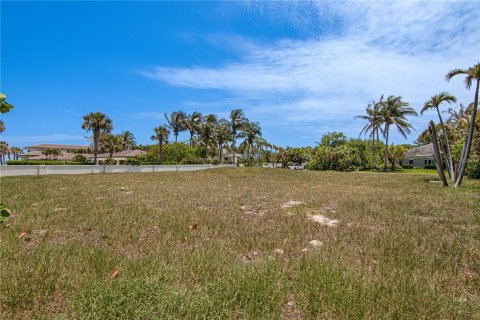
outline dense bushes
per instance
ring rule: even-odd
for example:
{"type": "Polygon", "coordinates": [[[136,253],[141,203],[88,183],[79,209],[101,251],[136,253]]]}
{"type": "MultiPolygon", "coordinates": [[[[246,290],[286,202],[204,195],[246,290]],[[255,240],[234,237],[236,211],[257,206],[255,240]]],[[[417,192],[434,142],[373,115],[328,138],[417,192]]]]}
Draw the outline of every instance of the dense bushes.
{"type": "Polygon", "coordinates": [[[83,163],[74,161],[70,161],[50,160],[8,160],[6,165],[81,165],[85,163],[83,163]]]}
{"type": "Polygon", "coordinates": [[[434,164],[426,164],[425,166],[424,164],[424,169],[436,169],[436,165],[434,164]]]}
{"type": "MultiPolygon", "coordinates": [[[[370,141],[358,139],[352,139],[348,140],[338,133],[329,133],[322,138],[322,143],[314,149],[312,156],[307,165],[308,170],[329,170],[344,171],[365,170],[374,168],[372,152],[372,146],[370,141]]],[[[382,143],[377,143],[377,162],[381,163],[380,152],[382,147],[382,143]]]]}
{"type": "Polygon", "coordinates": [[[414,167],[414,165],[412,164],[403,164],[400,166],[404,169],[413,169],[414,167]]]}

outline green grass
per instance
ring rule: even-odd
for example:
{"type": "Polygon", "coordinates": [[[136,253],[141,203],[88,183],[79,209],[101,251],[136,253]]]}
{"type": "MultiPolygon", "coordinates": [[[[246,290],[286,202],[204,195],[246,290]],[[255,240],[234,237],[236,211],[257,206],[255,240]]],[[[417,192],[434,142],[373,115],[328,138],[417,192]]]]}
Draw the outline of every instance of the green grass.
{"type": "Polygon", "coordinates": [[[464,189],[442,188],[432,175],[418,174],[347,173],[235,168],[197,172],[21,177],[9,177],[0,179],[1,199],[13,212],[10,227],[0,228],[0,319],[347,319],[480,319],[480,181],[466,180],[464,189]],[[324,226],[307,219],[308,214],[319,214],[341,221],[337,227],[324,226]],[[287,210],[281,205],[292,200],[306,203],[287,210]],[[325,244],[316,248],[308,243],[313,239],[325,244]],[[114,280],[111,275],[114,270],[121,271],[114,280]],[[284,254],[275,253],[275,249],[283,249],[284,254]]]}

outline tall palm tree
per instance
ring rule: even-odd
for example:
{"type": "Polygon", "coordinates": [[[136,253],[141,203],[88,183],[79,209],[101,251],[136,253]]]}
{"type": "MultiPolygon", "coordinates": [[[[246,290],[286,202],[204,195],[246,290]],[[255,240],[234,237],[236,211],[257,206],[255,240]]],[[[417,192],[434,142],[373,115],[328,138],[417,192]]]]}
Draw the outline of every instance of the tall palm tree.
{"type": "Polygon", "coordinates": [[[109,154],[109,161],[112,161],[113,155],[116,152],[123,150],[124,143],[123,138],[123,134],[113,134],[107,133],[103,135],[102,136],[102,148],[106,150],[109,154]]]}
{"type": "Polygon", "coordinates": [[[208,150],[210,145],[215,137],[215,129],[217,125],[218,121],[217,116],[213,114],[208,114],[210,115],[205,116],[200,129],[200,138],[205,148],[206,157],[208,160],[208,150]]]}
{"type": "Polygon", "coordinates": [[[166,112],[165,115],[164,115],[166,119],[168,124],[167,127],[171,129],[175,137],[175,142],[177,142],[178,138],[178,134],[186,129],[184,120],[186,116],[184,112],[180,111],[176,111],[178,112],[172,112],[169,118],[166,112]]]}
{"type": "Polygon", "coordinates": [[[385,138],[384,172],[388,171],[387,170],[388,162],[388,144],[390,128],[391,126],[395,126],[401,135],[406,138],[406,135],[410,133],[410,129],[413,129],[413,127],[406,118],[408,115],[418,116],[417,112],[412,108],[410,107],[408,103],[403,101],[401,96],[390,95],[387,99],[383,101],[380,111],[381,121],[384,126],[382,131],[385,138]]]}
{"type": "Polygon", "coordinates": [[[5,156],[10,152],[8,143],[4,141],[0,141],[0,165],[2,165],[6,164],[6,158],[5,156]]]}
{"type": "Polygon", "coordinates": [[[133,133],[129,131],[124,131],[118,136],[120,136],[121,142],[121,146],[122,150],[132,150],[136,148],[136,143],[135,138],[133,133]]]}
{"type": "Polygon", "coordinates": [[[104,114],[100,112],[92,112],[83,116],[83,122],[81,126],[84,130],[88,131],[92,131],[93,135],[93,142],[94,146],[93,150],[94,156],[94,164],[98,164],[97,158],[99,146],[100,133],[109,133],[112,129],[112,120],[104,114]]]}
{"type": "Polygon", "coordinates": [[[364,135],[368,134],[372,139],[372,149],[373,161],[375,168],[377,168],[375,138],[378,137],[382,122],[381,124],[382,119],[380,115],[380,110],[382,105],[383,99],[383,95],[378,102],[373,101],[373,103],[368,105],[366,109],[366,114],[356,116],[355,119],[362,119],[367,121],[367,123],[362,129],[360,133],[360,137],[363,133],[364,135]]]}
{"type": "Polygon", "coordinates": [[[476,115],[478,107],[479,94],[480,82],[480,62],[475,65],[467,69],[455,69],[448,72],[446,76],[446,80],[448,81],[452,78],[458,75],[465,75],[464,82],[467,90],[469,90],[474,82],[475,80],[475,91],[473,107],[472,111],[471,118],[467,139],[465,143],[465,147],[460,161],[460,165],[455,186],[457,188],[461,185],[468,161],[473,140],[474,133],[476,120],[476,115]]]}
{"type": "Polygon", "coordinates": [[[261,137],[262,133],[261,128],[258,122],[248,122],[244,124],[242,133],[238,136],[241,138],[245,138],[245,139],[242,143],[246,147],[247,155],[247,159],[251,160],[250,159],[253,146],[257,139],[257,138],[261,137]]]}
{"type": "Polygon", "coordinates": [[[19,160],[20,158],[20,154],[22,154],[22,149],[18,147],[17,147],[14,146],[10,148],[10,152],[12,153],[14,160],[19,160]]]}
{"type": "Polygon", "coordinates": [[[230,128],[232,136],[232,146],[233,162],[235,165],[236,161],[235,153],[236,145],[236,140],[238,137],[239,131],[241,131],[245,125],[248,121],[248,120],[245,116],[244,112],[240,109],[235,109],[231,111],[230,116],[230,128]]]}
{"type": "Polygon", "coordinates": [[[153,129],[155,134],[151,136],[151,139],[157,141],[159,148],[159,161],[161,164],[162,160],[162,150],[163,144],[169,143],[168,142],[168,140],[170,132],[168,128],[165,126],[161,125],[153,129]]]}
{"type": "Polygon", "coordinates": [[[231,141],[232,137],[230,130],[230,125],[228,121],[227,120],[222,118],[218,121],[217,126],[215,129],[215,135],[218,146],[218,150],[219,162],[223,164],[223,153],[224,147],[226,147],[227,142],[231,141]]]}
{"type": "Polygon", "coordinates": [[[203,118],[202,114],[196,111],[191,114],[185,115],[184,120],[184,127],[189,131],[190,135],[190,146],[194,146],[194,136],[199,132],[200,128],[203,118]]]}
{"type": "MultiPolygon", "coordinates": [[[[10,111],[10,110],[14,108],[14,106],[4,100],[8,99],[7,98],[6,94],[0,92],[0,113],[6,113],[10,111]]],[[[3,120],[0,120],[0,134],[4,132],[5,130],[5,125],[3,120]]]]}
{"type": "MultiPolygon", "coordinates": [[[[445,150],[442,150],[446,157],[449,174],[452,180],[455,181],[455,174],[454,165],[451,153],[448,136],[447,134],[446,127],[442,118],[439,107],[444,101],[450,104],[456,102],[457,98],[447,92],[441,92],[441,93],[431,97],[424,105],[420,113],[423,115],[424,112],[431,109],[435,109],[437,112],[441,126],[445,145],[445,150]]],[[[444,149],[442,144],[440,144],[441,148],[444,149]]]]}

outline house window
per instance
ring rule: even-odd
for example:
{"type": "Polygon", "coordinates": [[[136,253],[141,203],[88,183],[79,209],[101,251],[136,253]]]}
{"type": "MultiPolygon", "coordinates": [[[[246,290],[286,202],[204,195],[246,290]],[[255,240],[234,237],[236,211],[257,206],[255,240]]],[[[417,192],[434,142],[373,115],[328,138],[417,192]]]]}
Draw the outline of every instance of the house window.
{"type": "Polygon", "coordinates": [[[409,160],[409,164],[412,165],[413,165],[413,160],[409,160]]]}
{"type": "Polygon", "coordinates": [[[427,165],[428,163],[428,161],[426,160],[424,160],[424,164],[427,165]]]}

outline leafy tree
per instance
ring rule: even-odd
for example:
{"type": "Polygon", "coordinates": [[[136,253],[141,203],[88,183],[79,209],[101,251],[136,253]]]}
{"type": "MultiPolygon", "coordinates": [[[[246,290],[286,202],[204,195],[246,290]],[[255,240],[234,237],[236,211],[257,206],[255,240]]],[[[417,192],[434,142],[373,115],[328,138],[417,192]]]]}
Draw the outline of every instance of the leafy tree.
{"type": "Polygon", "coordinates": [[[121,143],[122,147],[120,148],[123,150],[132,150],[136,148],[136,143],[135,138],[132,132],[128,131],[123,131],[120,135],[121,143]]]}
{"type": "MultiPolygon", "coordinates": [[[[7,98],[6,94],[0,92],[0,113],[6,113],[10,111],[10,110],[14,108],[14,106],[4,100],[8,99],[7,98]]],[[[4,132],[5,131],[5,127],[4,122],[3,120],[0,120],[0,134],[4,132]]]]}
{"type": "Polygon", "coordinates": [[[196,133],[197,135],[200,131],[201,126],[203,119],[203,117],[201,113],[196,111],[191,114],[185,116],[183,120],[184,122],[184,127],[189,131],[190,135],[190,146],[193,147],[194,145],[194,138],[196,133]]]}
{"type": "Polygon", "coordinates": [[[185,130],[185,120],[186,114],[181,111],[176,111],[178,112],[173,112],[170,114],[170,118],[165,112],[165,120],[166,118],[168,124],[167,127],[171,129],[175,137],[175,142],[177,142],[179,133],[185,130]]]}
{"type": "Polygon", "coordinates": [[[375,140],[376,137],[378,141],[379,133],[381,129],[382,119],[380,114],[380,110],[382,105],[383,99],[383,95],[382,95],[379,102],[375,102],[375,101],[367,106],[365,114],[356,116],[355,119],[362,119],[367,121],[366,125],[362,129],[360,133],[360,137],[363,133],[364,135],[368,134],[372,139],[372,150],[373,160],[375,168],[377,168],[375,140]]]}
{"type": "Polygon", "coordinates": [[[382,101],[381,110],[380,108],[381,121],[384,126],[383,131],[385,139],[384,171],[387,171],[388,155],[388,147],[390,127],[395,126],[401,135],[406,138],[407,135],[413,127],[408,121],[406,117],[411,115],[418,116],[417,112],[412,108],[410,107],[408,103],[403,101],[401,96],[390,95],[386,100],[382,101]]]}
{"type": "Polygon", "coordinates": [[[472,84],[474,84],[475,88],[474,100],[469,128],[464,150],[462,155],[455,185],[456,189],[460,186],[464,176],[470,154],[471,149],[473,142],[476,121],[476,117],[478,106],[479,95],[480,81],[480,62],[475,65],[467,69],[454,69],[447,73],[446,77],[447,81],[454,77],[458,75],[464,75],[465,77],[464,82],[467,90],[471,88],[472,84]]]}
{"type": "Polygon", "coordinates": [[[236,149],[236,140],[238,137],[239,132],[242,131],[245,125],[248,121],[248,120],[245,116],[244,112],[240,109],[235,109],[230,112],[230,128],[232,136],[232,146],[231,146],[233,157],[233,162],[235,165],[236,161],[235,153],[236,149]]]}
{"type": "Polygon", "coordinates": [[[101,133],[107,133],[111,132],[112,128],[112,120],[104,114],[100,112],[93,112],[83,116],[83,122],[81,126],[84,130],[93,132],[93,142],[94,164],[98,164],[97,158],[99,147],[99,142],[101,133]]]}
{"type": "Polygon", "coordinates": [[[229,122],[225,119],[223,119],[223,118],[219,120],[215,129],[215,137],[217,142],[218,148],[218,152],[219,162],[223,164],[223,151],[225,147],[229,148],[228,147],[227,143],[231,141],[232,140],[232,136],[230,130],[230,126],[229,122]]]}
{"type": "Polygon", "coordinates": [[[123,138],[123,134],[118,134],[104,133],[101,138],[102,142],[102,148],[104,148],[109,154],[109,159],[108,157],[109,162],[112,162],[113,154],[116,152],[122,151],[123,149],[124,143],[123,138]]]}
{"type": "Polygon", "coordinates": [[[246,122],[243,127],[243,131],[239,136],[239,138],[244,138],[244,141],[242,143],[246,148],[246,153],[247,157],[246,158],[250,161],[251,157],[251,153],[254,144],[257,140],[262,134],[261,128],[258,122],[246,122]]]}
{"type": "Polygon", "coordinates": [[[158,145],[158,157],[160,164],[162,161],[162,148],[164,144],[168,143],[168,139],[170,132],[168,128],[165,126],[161,125],[153,129],[155,134],[151,136],[151,139],[157,141],[158,145]]]}
{"type": "Polygon", "coordinates": [[[330,132],[323,135],[320,143],[322,146],[335,147],[345,144],[347,141],[347,137],[341,132],[330,132]]]}
{"type": "Polygon", "coordinates": [[[215,131],[218,121],[217,116],[213,114],[208,114],[210,115],[205,116],[200,129],[200,135],[201,143],[203,144],[206,158],[208,158],[208,153],[210,145],[214,139],[215,131]]]}
{"type": "Polygon", "coordinates": [[[443,149],[443,144],[440,143],[442,150],[445,155],[447,160],[447,164],[450,176],[453,181],[456,180],[453,160],[451,154],[450,145],[447,133],[446,127],[442,118],[440,111],[440,104],[445,102],[449,103],[456,102],[456,97],[453,96],[446,92],[441,92],[440,94],[433,96],[426,102],[421,110],[421,114],[428,110],[435,109],[437,112],[439,119],[443,135],[444,143],[445,147],[443,149]]]}

